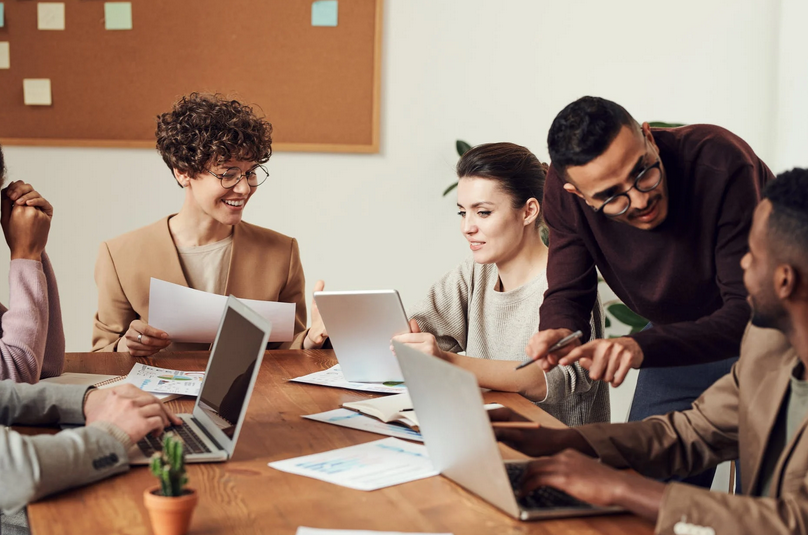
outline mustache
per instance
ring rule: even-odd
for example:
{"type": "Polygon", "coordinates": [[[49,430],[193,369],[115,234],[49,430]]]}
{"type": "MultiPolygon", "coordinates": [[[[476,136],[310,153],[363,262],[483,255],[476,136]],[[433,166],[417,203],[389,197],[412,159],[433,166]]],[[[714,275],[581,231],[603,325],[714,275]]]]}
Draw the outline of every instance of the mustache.
{"type": "Polygon", "coordinates": [[[662,198],[662,194],[657,194],[649,200],[646,206],[643,210],[637,210],[635,209],[628,213],[628,219],[635,219],[644,215],[655,208],[657,204],[662,198]]]}

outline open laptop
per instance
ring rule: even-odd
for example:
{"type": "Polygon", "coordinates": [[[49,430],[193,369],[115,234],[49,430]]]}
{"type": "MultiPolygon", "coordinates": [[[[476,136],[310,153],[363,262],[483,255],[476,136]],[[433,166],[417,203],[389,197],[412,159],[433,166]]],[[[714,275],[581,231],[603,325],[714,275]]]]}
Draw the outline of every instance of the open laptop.
{"type": "Polygon", "coordinates": [[[340,291],[336,292],[324,291],[314,293],[314,298],[332,344],[342,372],[346,380],[353,382],[371,382],[402,381],[403,379],[397,360],[390,350],[390,341],[394,335],[410,332],[409,323],[398,293],[394,290],[376,290],[374,291],[340,291]]]}
{"type": "MultiPolygon", "coordinates": [[[[186,462],[219,462],[231,459],[245,418],[249,402],[272,327],[268,321],[231,295],[227,301],[209,359],[202,385],[192,414],[177,414],[184,424],[166,429],[175,432],[185,442],[186,462]]],[[[163,439],[149,435],[129,451],[130,464],[148,464],[152,453],[161,449],[163,439]]]]}
{"type": "Polygon", "coordinates": [[[587,504],[551,487],[541,487],[521,499],[515,495],[525,471],[526,461],[503,461],[483,401],[479,386],[473,373],[394,341],[394,346],[420,426],[420,430],[434,467],[443,475],[515,518],[528,520],[574,516],[585,516],[621,512],[621,508],[604,508],[587,504]]]}

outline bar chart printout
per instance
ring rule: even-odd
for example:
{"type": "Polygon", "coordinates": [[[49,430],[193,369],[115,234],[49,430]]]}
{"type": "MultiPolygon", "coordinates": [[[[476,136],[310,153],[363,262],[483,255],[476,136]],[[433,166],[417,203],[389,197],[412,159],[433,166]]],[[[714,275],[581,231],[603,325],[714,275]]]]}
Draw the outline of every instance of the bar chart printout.
{"type": "Polygon", "coordinates": [[[269,466],[281,471],[305,476],[354,489],[369,491],[433,476],[438,474],[428,457],[425,446],[393,438],[381,440],[317,454],[269,463],[269,466]]]}

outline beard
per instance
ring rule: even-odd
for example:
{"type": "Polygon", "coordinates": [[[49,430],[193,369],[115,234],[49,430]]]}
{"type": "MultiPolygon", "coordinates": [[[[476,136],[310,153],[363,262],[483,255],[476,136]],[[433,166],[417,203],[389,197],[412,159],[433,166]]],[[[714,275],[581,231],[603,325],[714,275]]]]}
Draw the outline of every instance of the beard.
{"type": "Polygon", "coordinates": [[[768,328],[781,330],[782,320],[785,315],[785,311],[778,307],[767,303],[763,303],[754,297],[750,295],[750,302],[752,309],[752,313],[751,322],[754,326],[762,328],[768,328]]]}

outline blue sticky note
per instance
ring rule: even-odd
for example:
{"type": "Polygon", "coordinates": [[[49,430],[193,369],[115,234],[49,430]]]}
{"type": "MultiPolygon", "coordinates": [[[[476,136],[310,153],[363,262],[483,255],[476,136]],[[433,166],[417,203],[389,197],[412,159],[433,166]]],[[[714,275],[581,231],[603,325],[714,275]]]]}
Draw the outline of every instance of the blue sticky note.
{"type": "Polygon", "coordinates": [[[110,30],[131,30],[133,26],[132,23],[132,7],[131,2],[105,2],[104,6],[105,14],[105,29],[110,30]]]}
{"type": "Polygon", "coordinates": [[[0,27],[4,27],[4,5],[1,1],[0,4],[0,27]]]}
{"type": "Polygon", "coordinates": [[[338,0],[317,0],[312,3],[312,26],[321,26],[336,27],[338,22],[338,0]]]}

